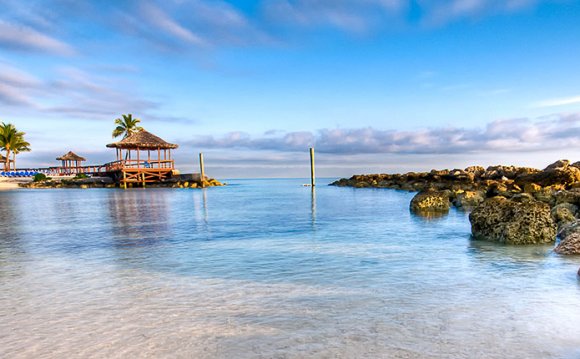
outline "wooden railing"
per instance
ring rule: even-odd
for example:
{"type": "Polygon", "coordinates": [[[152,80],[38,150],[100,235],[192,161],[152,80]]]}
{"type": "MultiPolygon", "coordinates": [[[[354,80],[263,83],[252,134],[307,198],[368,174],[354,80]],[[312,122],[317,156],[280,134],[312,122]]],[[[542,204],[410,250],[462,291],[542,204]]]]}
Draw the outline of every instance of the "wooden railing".
{"type": "Polygon", "coordinates": [[[104,176],[109,173],[129,169],[174,169],[174,160],[153,160],[149,161],[145,160],[138,160],[128,159],[110,162],[102,165],[95,165],[72,167],[59,167],[37,168],[33,168],[19,169],[12,172],[38,172],[43,173],[49,176],[73,176],[79,174],[84,174],[96,176],[104,176]]]}

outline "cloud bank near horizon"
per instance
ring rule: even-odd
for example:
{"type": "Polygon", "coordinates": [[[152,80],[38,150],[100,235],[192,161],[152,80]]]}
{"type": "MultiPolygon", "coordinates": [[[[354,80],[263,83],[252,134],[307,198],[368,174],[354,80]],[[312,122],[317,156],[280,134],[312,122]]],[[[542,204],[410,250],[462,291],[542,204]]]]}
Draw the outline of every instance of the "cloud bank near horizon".
{"type": "Polygon", "coordinates": [[[260,136],[255,136],[239,131],[228,133],[220,137],[212,136],[197,136],[190,140],[183,141],[187,146],[199,148],[216,149],[240,149],[261,151],[300,152],[310,147],[315,147],[317,152],[329,154],[343,154],[347,155],[366,154],[445,154],[468,153],[536,151],[543,151],[580,146],[580,113],[562,113],[535,119],[526,118],[497,120],[489,123],[483,128],[459,128],[453,127],[422,129],[414,131],[382,130],[370,127],[343,129],[321,129],[315,132],[307,131],[286,132],[282,131],[269,131],[260,136]]]}

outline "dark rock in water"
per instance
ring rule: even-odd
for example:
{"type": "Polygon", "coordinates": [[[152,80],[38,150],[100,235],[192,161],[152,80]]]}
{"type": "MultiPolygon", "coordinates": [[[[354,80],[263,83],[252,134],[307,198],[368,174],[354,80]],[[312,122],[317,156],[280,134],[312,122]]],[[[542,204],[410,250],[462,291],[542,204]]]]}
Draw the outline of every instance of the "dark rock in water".
{"type": "Polygon", "coordinates": [[[580,231],[580,220],[577,220],[565,226],[558,232],[557,236],[561,239],[566,237],[570,235],[575,232],[580,231]]]}
{"type": "Polygon", "coordinates": [[[496,241],[503,243],[520,245],[527,244],[537,244],[554,242],[556,234],[556,225],[550,213],[550,208],[547,204],[536,201],[519,202],[501,197],[494,197],[486,200],[471,212],[469,216],[472,227],[472,234],[475,239],[480,239],[496,241]]]}
{"type": "Polygon", "coordinates": [[[450,207],[450,203],[449,196],[448,192],[443,191],[431,190],[427,190],[419,192],[415,195],[411,201],[410,207],[412,211],[419,212],[444,212],[448,211],[450,207]]]}
{"type": "Polygon", "coordinates": [[[562,228],[558,234],[559,239],[560,237],[560,242],[554,250],[556,253],[561,254],[567,255],[574,254],[580,254],[580,221],[575,221],[562,228]]]}
{"type": "Polygon", "coordinates": [[[576,255],[580,254],[580,232],[575,232],[561,240],[557,247],[554,250],[556,253],[564,255],[576,255]]]}

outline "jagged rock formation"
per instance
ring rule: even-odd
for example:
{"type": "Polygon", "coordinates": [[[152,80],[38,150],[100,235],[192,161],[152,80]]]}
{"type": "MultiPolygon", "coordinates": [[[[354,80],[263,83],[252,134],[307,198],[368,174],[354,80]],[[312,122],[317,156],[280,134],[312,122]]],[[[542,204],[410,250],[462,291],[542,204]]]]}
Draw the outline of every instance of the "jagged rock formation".
{"type": "MultiPolygon", "coordinates": [[[[541,170],[534,168],[498,165],[485,168],[478,166],[471,166],[464,169],[455,169],[433,170],[429,172],[411,172],[404,174],[383,174],[355,175],[348,179],[344,178],[330,184],[336,186],[362,188],[368,187],[379,188],[386,188],[419,192],[411,202],[411,211],[443,211],[451,205],[472,211],[470,217],[474,238],[485,239],[514,244],[551,243],[556,239],[556,229],[562,230],[577,222],[580,211],[580,161],[570,164],[569,160],[559,160],[541,170]],[[443,198],[449,199],[447,204],[443,198]]],[[[567,254],[575,251],[568,248],[577,246],[576,235],[567,236],[568,240],[560,233],[561,241],[557,253],[567,254]]],[[[577,236],[580,238],[580,228],[577,236]]]]}

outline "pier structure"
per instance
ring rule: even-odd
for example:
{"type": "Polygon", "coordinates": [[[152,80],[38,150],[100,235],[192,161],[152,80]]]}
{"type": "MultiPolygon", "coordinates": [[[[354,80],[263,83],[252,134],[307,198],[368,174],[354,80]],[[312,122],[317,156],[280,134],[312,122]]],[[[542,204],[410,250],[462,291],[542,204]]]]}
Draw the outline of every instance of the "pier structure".
{"type": "Polygon", "coordinates": [[[128,136],[119,142],[108,144],[107,147],[116,149],[116,160],[105,165],[104,172],[125,187],[130,183],[134,183],[141,184],[161,182],[171,177],[175,169],[175,165],[172,155],[172,150],[178,148],[178,145],[169,143],[145,130],[141,130],[128,136]]]}

